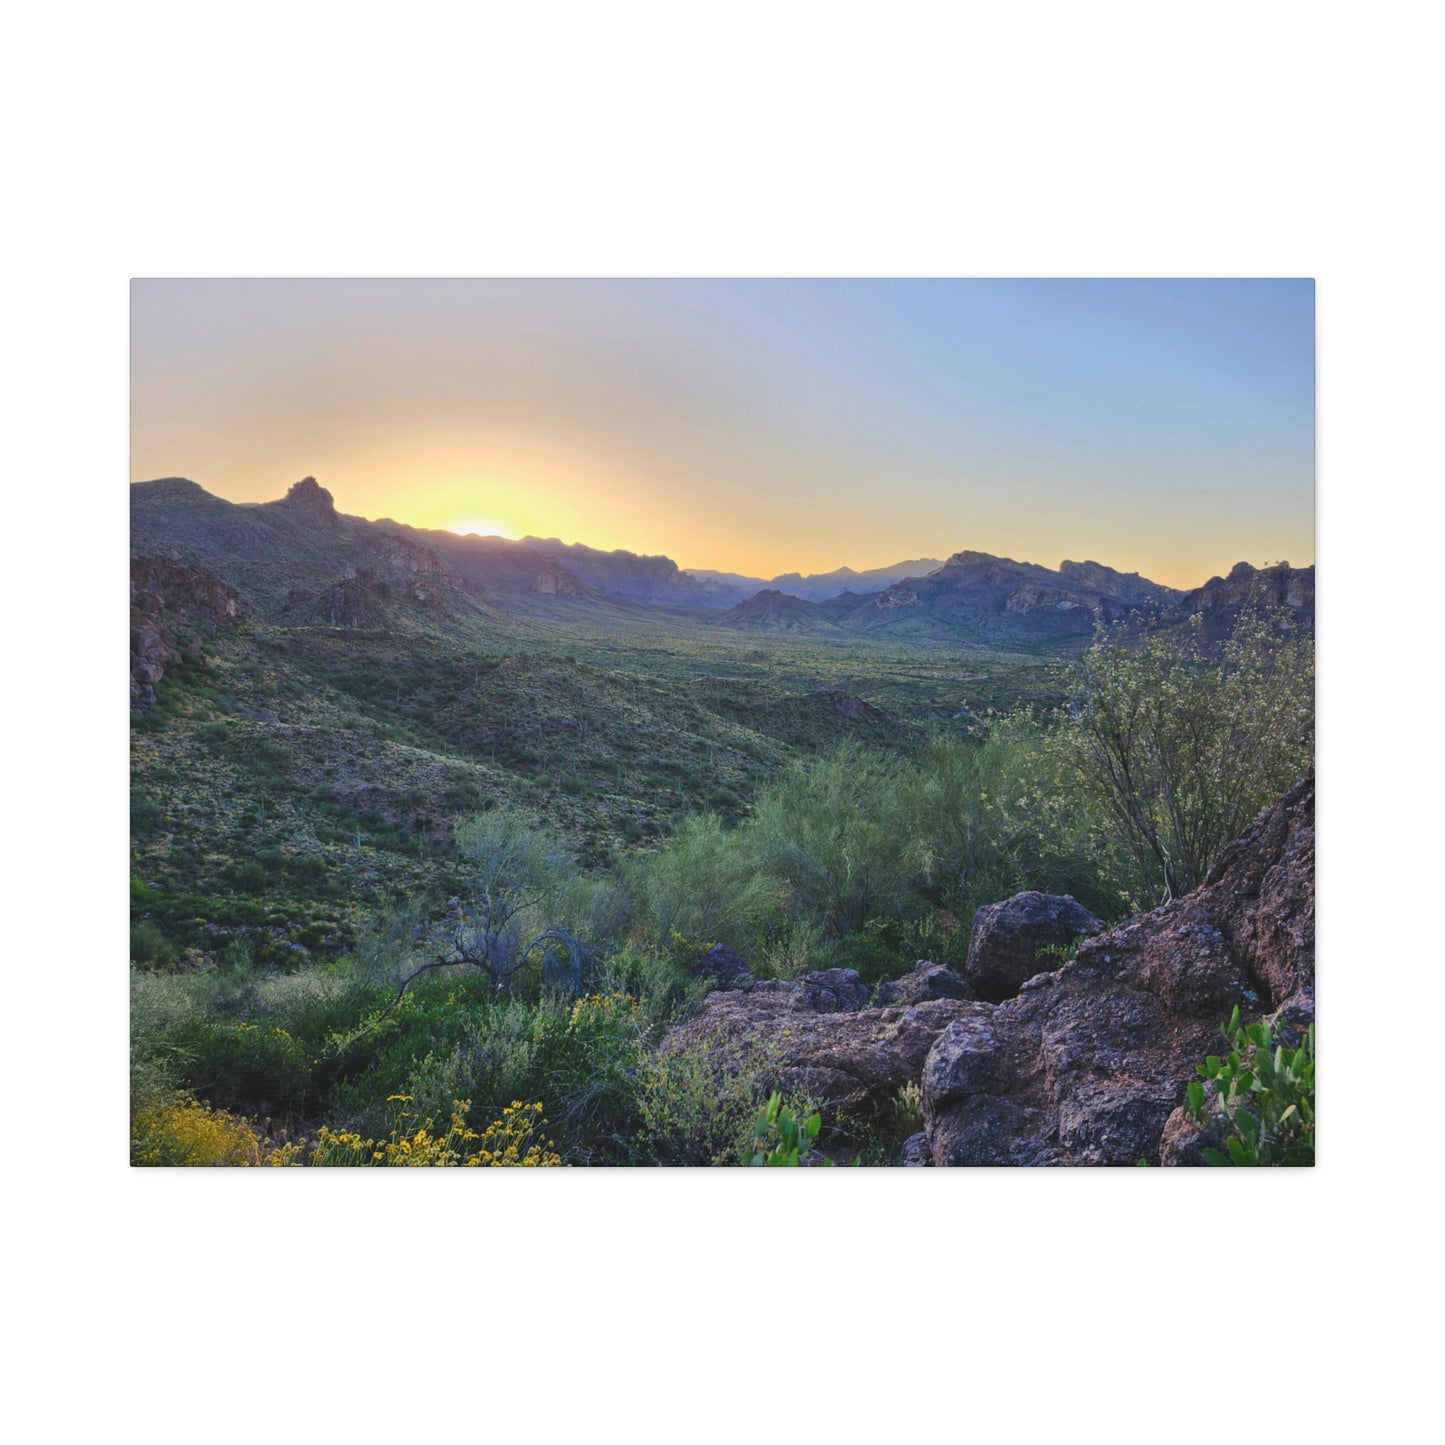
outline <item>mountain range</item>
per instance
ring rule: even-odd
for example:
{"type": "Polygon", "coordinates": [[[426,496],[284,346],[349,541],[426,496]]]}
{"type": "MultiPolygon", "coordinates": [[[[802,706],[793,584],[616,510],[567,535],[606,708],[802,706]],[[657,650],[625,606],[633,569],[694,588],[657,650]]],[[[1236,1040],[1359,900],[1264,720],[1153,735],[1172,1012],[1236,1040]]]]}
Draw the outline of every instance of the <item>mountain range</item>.
{"type": "Polygon", "coordinates": [[[1222,634],[1250,596],[1262,590],[1312,628],[1315,570],[1276,564],[1259,580],[1248,562],[1188,593],[1091,561],[1064,561],[1056,569],[964,549],[940,564],[927,559],[858,572],[849,568],[805,577],[793,572],[766,582],[733,574],[682,570],[672,559],[530,537],[517,541],[418,528],[390,519],[371,521],[337,512],[331,493],[307,476],[275,502],[231,504],[181,477],[138,483],[131,488],[132,555],[173,559],[202,568],[237,591],[262,619],[284,625],[428,630],[501,611],[520,614],[625,613],[630,624],[658,609],[689,615],[703,625],[748,631],[957,639],[1002,648],[1049,646],[1088,636],[1097,625],[1141,615],[1170,621],[1202,612],[1212,636],[1222,634]]]}

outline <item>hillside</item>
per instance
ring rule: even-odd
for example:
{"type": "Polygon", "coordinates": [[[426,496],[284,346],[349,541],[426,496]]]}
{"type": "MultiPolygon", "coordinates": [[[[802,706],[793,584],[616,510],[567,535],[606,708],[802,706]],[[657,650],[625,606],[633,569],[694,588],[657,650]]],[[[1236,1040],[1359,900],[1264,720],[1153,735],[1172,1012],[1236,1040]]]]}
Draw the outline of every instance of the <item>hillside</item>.
{"type": "Polygon", "coordinates": [[[501,539],[460,538],[445,532],[426,532],[385,520],[374,522],[337,512],[331,493],[308,477],[293,485],[283,499],[263,504],[234,504],[213,496],[193,482],[176,478],[134,484],[131,489],[131,555],[173,556],[204,568],[245,595],[264,619],[289,625],[388,626],[401,631],[436,632],[445,618],[453,621],[452,632],[485,616],[487,603],[528,611],[554,598],[596,602],[589,589],[553,559],[501,539]]]}

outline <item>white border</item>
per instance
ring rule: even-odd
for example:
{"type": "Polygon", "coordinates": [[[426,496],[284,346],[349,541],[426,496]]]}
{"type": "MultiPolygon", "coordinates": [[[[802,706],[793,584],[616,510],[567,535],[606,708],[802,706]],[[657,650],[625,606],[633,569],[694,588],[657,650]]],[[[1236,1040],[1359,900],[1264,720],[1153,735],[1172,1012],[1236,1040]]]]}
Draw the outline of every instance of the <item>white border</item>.
{"type": "Polygon", "coordinates": [[[58,1439],[132,1425],[156,1439],[304,1438],[333,1420],[367,1439],[444,1425],[560,1432],[569,1421],[653,1438],[809,1429],[861,1436],[937,1423],[967,1433],[1209,1439],[1270,1420],[1412,1439],[1424,1375],[1413,1301],[1440,1283],[1421,1170],[1434,1151],[1431,1029],[1440,1009],[1431,929],[1432,638],[1412,631],[1435,613],[1437,449],[1440,278],[1429,140],[1441,123],[1422,6],[1384,3],[1366,16],[1286,3],[1166,11],[1155,5],[421,6],[256,3],[240,11],[145,3],[83,15],[33,7],[11,26],[16,79],[4,100],[16,148],[4,368],[16,419],[10,432],[11,689],[11,1087],[20,1396],[58,1439]],[[152,275],[1315,275],[1319,305],[1323,1166],[1305,1175],[957,1175],[573,1177],[546,1189],[535,1175],[478,1189],[395,1180],[367,1190],[300,1177],[131,1175],[122,1159],[121,971],[124,736],[121,622],[127,278],[152,275]]]}

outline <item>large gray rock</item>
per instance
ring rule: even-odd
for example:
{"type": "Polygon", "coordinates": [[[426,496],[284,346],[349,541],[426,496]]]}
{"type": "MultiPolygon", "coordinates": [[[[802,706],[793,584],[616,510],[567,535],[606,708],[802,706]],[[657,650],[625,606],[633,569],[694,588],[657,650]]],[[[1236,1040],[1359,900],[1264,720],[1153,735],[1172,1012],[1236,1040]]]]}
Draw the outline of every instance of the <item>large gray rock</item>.
{"type": "MultiPolygon", "coordinates": [[[[819,983],[815,977],[798,982],[760,981],[749,991],[712,992],[693,1016],[666,1036],[660,1048],[664,1055],[705,1050],[711,1066],[725,1069],[744,1059],[764,1065],[770,1087],[805,1092],[818,1102],[830,1126],[845,1116],[871,1117],[893,1100],[902,1085],[917,1082],[931,1046],[953,1019],[980,1005],[954,1000],[931,1000],[909,1007],[839,1009],[839,993],[850,994],[848,979],[819,983]]],[[[850,970],[828,970],[827,974],[843,973],[858,977],[850,970]]]]}
{"type": "Polygon", "coordinates": [[[1040,951],[1050,947],[1064,947],[1101,932],[1105,924],[1070,896],[1026,891],[1001,902],[980,907],[974,917],[964,975],[979,999],[997,1003],[1014,996],[1028,979],[1061,966],[1061,959],[1040,951]]]}
{"type": "Polygon", "coordinates": [[[802,982],[801,993],[804,1006],[817,1012],[851,1012],[867,1007],[871,990],[855,969],[833,968],[804,975],[802,982]]]}
{"type": "Polygon", "coordinates": [[[1245,1022],[1279,1012],[1282,1037],[1295,1037],[1314,1017],[1314,783],[1311,775],[1224,851],[1199,890],[1081,944],[1073,962],[1028,981],[1016,996],[998,1004],[962,1004],[929,1051],[922,1073],[925,1132],[936,1165],[1135,1165],[1140,1161],[1197,1165],[1205,1143],[1181,1111],[1187,1086],[1206,1054],[1221,1051],[1220,1027],[1237,1005],[1245,1022]]]}
{"type": "Polygon", "coordinates": [[[920,959],[910,973],[900,978],[879,984],[874,992],[872,1002],[878,1006],[902,1004],[909,1005],[932,999],[949,999],[972,1000],[975,996],[965,979],[948,967],[920,959]]]}

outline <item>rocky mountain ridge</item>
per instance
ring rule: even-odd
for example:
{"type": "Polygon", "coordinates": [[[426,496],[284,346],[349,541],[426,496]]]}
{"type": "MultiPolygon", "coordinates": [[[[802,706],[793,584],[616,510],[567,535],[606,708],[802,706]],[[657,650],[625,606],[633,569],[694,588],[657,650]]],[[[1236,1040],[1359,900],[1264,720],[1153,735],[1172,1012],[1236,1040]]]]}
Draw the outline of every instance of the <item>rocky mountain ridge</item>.
{"type": "MultiPolygon", "coordinates": [[[[957,639],[995,648],[1077,645],[1099,624],[1134,618],[1180,623],[1199,611],[1211,637],[1225,634],[1249,599],[1265,599],[1290,610],[1303,628],[1313,628],[1314,568],[1255,569],[1245,562],[1187,594],[1091,561],[1062,563],[1058,570],[972,550],[959,551],[925,575],[894,580],[877,592],[848,589],[816,601],[775,585],[733,598],[723,582],[686,573],[671,559],[529,537],[520,542],[418,528],[389,519],[371,521],[337,512],[331,492],[307,476],[275,502],[233,505],[178,477],[134,484],[132,491],[132,554],[168,557],[206,569],[249,599],[263,618],[285,625],[360,625],[408,630],[431,619],[474,616],[478,606],[525,612],[549,601],[603,611],[624,607],[633,623],[649,608],[676,609],[717,626],[740,630],[957,639]]],[[[820,590],[848,577],[860,585],[913,564],[859,573],[847,568],[799,581],[820,590]]]]}

